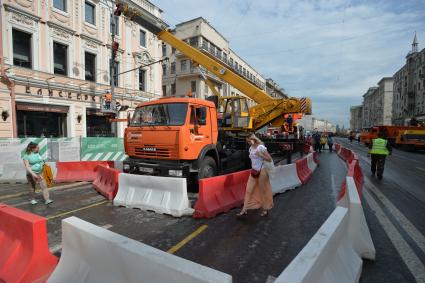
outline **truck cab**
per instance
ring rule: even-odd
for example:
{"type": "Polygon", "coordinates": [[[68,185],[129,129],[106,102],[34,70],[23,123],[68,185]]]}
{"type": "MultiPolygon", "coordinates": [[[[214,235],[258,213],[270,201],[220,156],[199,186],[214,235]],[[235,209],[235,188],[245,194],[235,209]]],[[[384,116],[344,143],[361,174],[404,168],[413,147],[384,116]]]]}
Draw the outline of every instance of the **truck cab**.
{"type": "Polygon", "coordinates": [[[210,101],[187,97],[168,97],[140,104],[136,109],[125,132],[124,140],[125,150],[128,156],[123,165],[124,172],[128,173],[161,176],[184,177],[191,181],[191,175],[201,178],[211,177],[219,174],[232,164],[231,160],[239,160],[232,165],[242,164],[235,154],[241,158],[241,153],[236,154],[236,150],[232,150],[232,142],[225,146],[225,139],[219,142],[219,132],[217,122],[217,112],[215,104],[210,101]]]}

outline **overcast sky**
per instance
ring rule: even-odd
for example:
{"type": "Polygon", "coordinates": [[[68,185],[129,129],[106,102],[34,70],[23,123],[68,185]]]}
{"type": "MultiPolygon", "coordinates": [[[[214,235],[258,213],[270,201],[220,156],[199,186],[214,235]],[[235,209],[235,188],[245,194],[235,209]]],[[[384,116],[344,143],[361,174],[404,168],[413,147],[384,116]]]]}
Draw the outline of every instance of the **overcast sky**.
{"type": "Polygon", "coordinates": [[[164,11],[164,20],[173,27],[178,23],[202,16],[228,40],[232,49],[266,78],[270,77],[286,89],[290,96],[307,96],[313,99],[313,115],[347,127],[349,123],[349,106],[361,104],[363,94],[383,77],[393,75],[405,62],[405,57],[410,50],[415,30],[418,38],[420,51],[425,47],[425,0],[385,0],[381,1],[313,0],[308,1],[292,0],[151,0],[164,11]]]}

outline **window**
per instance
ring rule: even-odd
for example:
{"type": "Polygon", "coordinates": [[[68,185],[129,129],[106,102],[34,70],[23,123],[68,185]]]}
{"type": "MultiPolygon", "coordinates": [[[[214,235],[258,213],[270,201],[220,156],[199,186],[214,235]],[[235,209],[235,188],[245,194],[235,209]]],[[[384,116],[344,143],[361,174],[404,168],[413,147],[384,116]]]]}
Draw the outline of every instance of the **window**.
{"type": "Polygon", "coordinates": [[[162,56],[166,56],[166,45],[164,44],[162,44],[162,56]]]}
{"type": "Polygon", "coordinates": [[[146,71],[142,69],[139,69],[139,90],[142,91],[146,91],[146,71]]]}
{"type": "Polygon", "coordinates": [[[66,8],[66,0],[54,0],[53,3],[53,7],[60,10],[65,12],[67,11],[66,8]]]}
{"type": "Polygon", "coordinates": [[[162,90],[163,96],[166,96],[166,85],[162,85],[162,90]]]}
{"type": "Polygon", "coordinates": [[[67,71],[68,67],[67,64],[68,46],[55,42],[53,42],[53,47],[54,67],[54,72],[55,74],[68,75],[67,71]]]}
{"type": "MultiPolygon", "coordinates": [[[[119,79],[118,75],[119,71],[119,62],[114,61],[113,65],[114,75],[115,80],[114,81],[114,86],[118,86],[119,79]]],[[[110,85],[112,82],[112,75],[111,73],[110,80],[110,85]]],[[[110,59],[110,63],[111,65],[111,61],[110,59]]]]}
{"type": "MultiPolygon", "coordinates": [[[[115,35],[119,35],[119,18],[118,16],[114,16],[115,20],[115,24],[114,33],[115,35]]],[[[113,29],[112,26],[112,21],[113,17],[111,14],[110,19],[110,32],[111,34],[113,29]]]]}
{"type": "Polygon", "coordinates": [[[171,64],[170,74],[175,74],[176,68],[176,64],[177,63],[173,62],[171,64]]]}
{"type": "Polygon", "coordinates": [[[208,94],[208,86],[205,82],[204,86],[204,90],[205,94],[208,94]]]}
{"type": "Polygon", "coordinates": [[[189,44],[194,47],[198,47],[198,37],[193,37],[189,39],[189,44]]]}
{"type": "Polygon", "coordinates": [[[233,58],[230,58],[230,66],[233,67],[233,58]]]}
{"type": "Polygon", "coordinates": [[[198,108],[192,108],[191,111],[190,123],[195,125],[195,121],[198,126],[206,125],[207,114],[207,110],[206,107],[200,107],[198,108]]]}
{"type": "Polygon", "coordinates": [[[95,5],[92,4],[86,1],[85,4],[85,22],[89,23],[93,25],[95,25],[95,20],[96,22],[95,15],[95,5]]]}
{"type": "Polygon", "coordinates": [[[91,81],[95,82],[96,80],[96,73],[95,75],[96,69],[96,55],[91,53],[85,52],[85,80],[91,81]]]}
{"type": "Polygon", "coordinates": [[[227,62],[227,55],[224,51],[223,53],[223,61],[226,62],[227,62]]]}
{"type": "Polygon", "coordinates": [[[12,33],[13,39],[13,64],[21,67],[32,68],[32,35],[28,33],[22,32],[18,30],[13,29],[12,33]]]}
{"type": "Polygon", "coordinates": [[[171,53],[174,54],[176,52],[176,48],[172,47],[172,49],[171,53]]]}
{"type": "Polygon", "coordinates": [[[196,81],[191,81],[191,90],[194,94],[196,91],[196,81]]]}
{"type": "Polygon", "coordinates": [[[181,63],[181,67],[180,65],[181,68],[181,71],[186,71],[187,67],[187,60],[183,60],[179,63],[181,63]]]}
{"type": "Polygon", "coordinates": [[[167,69],[167,65],[163,64],[165,65],[162,65],[163,75],[164,77],[166,75],[167,69]]]}
{"type": "Polygon", "coordinates": [[[176,93],[176,84],[174,83],[172,84],[171,85],[171,89],[172,95],[175,95],[176,93]]]}
{"type": "Polygon", "coordinates": [[[145,47],[146,47],[146,32],[142,30],[140,30],[140,46],[145,47]]]}

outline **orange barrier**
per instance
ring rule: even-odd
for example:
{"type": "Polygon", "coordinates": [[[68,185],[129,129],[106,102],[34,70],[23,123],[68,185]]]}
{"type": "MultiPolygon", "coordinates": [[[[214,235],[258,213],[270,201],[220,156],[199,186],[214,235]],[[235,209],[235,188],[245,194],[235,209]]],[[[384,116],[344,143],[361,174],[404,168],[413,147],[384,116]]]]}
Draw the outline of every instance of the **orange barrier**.
{"type": "Polygon", "coordinates": [[[44,282],[49,276],[57,265],[58,258],[52,255],[49,250],[48,245],[46,223],[46,219],[37,215],[26,212],[4,204],[0,204],[0,282],[16,283],[37,282],[44,282]]]}
{"type": "Polygon", "coordinates": [[[304,159],[297,160],[296,163],[297,172],[298,176],[302,183],[303,184],[307,183],[309,179],[310,179],[312,175],[312,171],[309,169],[307,161],[307,158],[302,158],[304,159]]]}
{"type": "Polygon", "coordinates": [[[97,165],[101,165],[107,167],[113,167],[114,162],[108,161],[84,161],[80,162],[56,162],[57,174],[55,180],[57,182],[64,182],[87,181],[92,181],[96,178],[96,174],[95,169],[97,165]]]}
{"type": "Polygon", "coordinates": [[[117,193],[118,187],[118,183],[119,171],[113,168],[109,168],[101,165],[97,165],[95,169],[96,173],[96,177],[93,182],[94,189],[103,195],[109,200],[114,199],[117,193]]]}
{"type": "Polygon", "coordinates": [[[218,213],[226,212],[233,208],[239,207],[243,204],[247,180],[248,180],[250,173],[250,169],[238,172],[204,179],[199,180],[199,194],[198,199],[194,207],[195,211],[193,215],[194,218],[204,218],[202,217],[210,218],[215,217],[218,213]]]}
{"type": "Polygon", "coordinates": [[[349,164],[347,176],[352,177],[353,177],[360,199],[361,199],[362,195],[362,190],[364,182],[364,178],[362,170],[359,163],[358,159],[355,159],[349,164]]]}

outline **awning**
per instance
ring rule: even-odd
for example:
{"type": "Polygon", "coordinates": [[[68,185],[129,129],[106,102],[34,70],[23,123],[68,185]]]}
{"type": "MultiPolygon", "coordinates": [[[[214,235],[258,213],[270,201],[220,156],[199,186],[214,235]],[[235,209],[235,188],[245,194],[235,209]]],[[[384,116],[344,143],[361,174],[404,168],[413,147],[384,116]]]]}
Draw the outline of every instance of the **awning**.
{"type": "Polygon", "coordinates": [[[46,112],[63,113],[68,113],[69,107],[65,106],[51,105],[41,104],[25,103],[17,102],[16,105],[17,110],[24,111],[46,112]]]}

